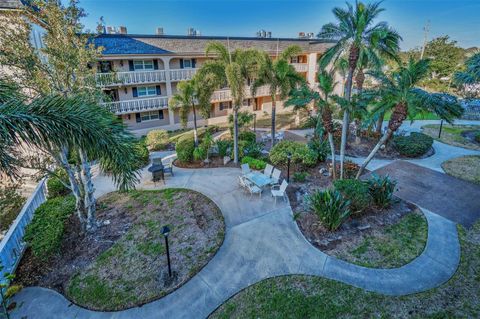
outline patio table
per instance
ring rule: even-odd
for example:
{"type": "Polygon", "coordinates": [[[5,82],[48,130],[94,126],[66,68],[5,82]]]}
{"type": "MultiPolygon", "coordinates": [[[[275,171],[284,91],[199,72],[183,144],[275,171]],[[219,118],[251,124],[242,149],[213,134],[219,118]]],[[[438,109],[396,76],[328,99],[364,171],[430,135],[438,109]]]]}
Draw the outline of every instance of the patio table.
{"type": "Polygon", "coordinates": [[[246,179],[247,179],[253,183],[257,186],[262,189],[264,187],[268,185],[272,182],[271,178],[270,178],[259,172],[251,172],[245,175],[246,179]]]}

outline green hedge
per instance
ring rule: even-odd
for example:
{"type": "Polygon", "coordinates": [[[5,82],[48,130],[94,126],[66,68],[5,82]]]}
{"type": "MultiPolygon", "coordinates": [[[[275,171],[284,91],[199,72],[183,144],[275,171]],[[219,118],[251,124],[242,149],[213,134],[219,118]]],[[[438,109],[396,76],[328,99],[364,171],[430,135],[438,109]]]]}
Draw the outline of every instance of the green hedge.
{"type": "Polygon", "coordinates": [[[254,158],[247,156],[246,156],[242,158],[242,164],[249,164],[249,167],[256,170],[263,170],[266,166],[266,162],[262,160],[254,158]]]}
{"type": "Polygon", "coordinates": [[[476,132],[474,136],[474,140],[479,143],[480,143],[480,131],[479,131],[477,132],[476,132]]]}
{"type": "Polygon", "coordinates": [[[241,140],[246,141],[250,143],[255,143],[256,141],[256,135],[254,132],[248,131],[242,131],[244,132],[240,132],[238,137],[240,141],[241,140]]]}
{"type": "Polygon", "coordinates": [[[177,141],[175,148],[177,155],[178,160],[185,163],[192,162],[194,158],[194,153],[195,147],[193,137],[188,136],[177,141]]]}
{"type": "Polygon", "coordinates": [[[307,145],[297,142],[284,140],[276,144],[271,150],[269,156],[271,162],[275,165],[286,165],[288,153],[291,153],[291,163],[295,165],[308,166],[314,166],[317,162],[318,157],[315,151],[311,150],[307,145]]]}
{"type": "Polygon", "coordinates": [[[149,164],[150,160],[149,155],[149,151],[146,144],[145,138],[141,138],[136,144],[135,146],[135,150],[137,153],[139,160],[136,166],[136,170],[144,167],[149,164]]]}
{"type": "Polygon", "coordinates": [[[68,185],[69,184],[68,177],[64,169],[58,169],[54,171],[57,176],[52,176],[48,178],[47,183],[48,196],[46,197],[49,199],[57,197],[62,197],[67,195],[71,192],[70,191],[61,181],[62,181],[68,185]]]}
{"type": "Polygon", "coordinates": [[[393,138],[393,145],[396,150],[402,155],[409,157],[417,157],[425,154],[432,146],[433,142],[433,138],[425,134],[421,133],[414,132],[407,136],[397,136],[393,138]]]}
{"type": "Polygon", "coordinates": [[[362,181],[354,179],[343,179],[334,181],[334,186],[337,191],[339,191],[346,200],[350,201],[350,210],[354,213],[361,213],[371,204],[372,200],[369,190],[368,184],[362,181]]]}
{"type": "Polygon", "coordinates": [[[40,205],[36,210],[32,222],[27,226],[24,238],[25,240],[32,250],[33,254],[38,258],[45,260],[53,254],[59,251],[64,233],[64,225],[69,216],[75,211],[75,199],[72,195],[65,197],[58,197],[50,199],[40,205]]]}
{"type": "Polygon", "coordinates": [[[167,131],[162,129],[158,129],[156,130],[152,130],[148,132],[145,142],[149,150],[154,151],[164,150],[167,146],[169,143],[169,135],[167,131]]]}

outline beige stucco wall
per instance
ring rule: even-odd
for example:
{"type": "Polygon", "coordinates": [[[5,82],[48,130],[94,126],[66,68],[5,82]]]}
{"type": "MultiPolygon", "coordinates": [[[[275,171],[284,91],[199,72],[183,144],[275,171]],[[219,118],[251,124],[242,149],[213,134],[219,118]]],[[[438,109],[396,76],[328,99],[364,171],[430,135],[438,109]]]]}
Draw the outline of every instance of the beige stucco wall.
{"type": "Polygon", "coordinates": [[[154,96],[144,97],[140,97],[134,98],[133,95],[133,87],[150,86],[155,86],[160,85],[161,93],[160,97],[161,96],[167,96],[167,92],[166,85],[165,83],[162,83],[158,84],[150,84],[144,85],[126,86],[118,89],[119,100],[122,101],[136,99],[153,97],[154,96]],[[126,89],[126,94],[125,92],[126,89]]]}

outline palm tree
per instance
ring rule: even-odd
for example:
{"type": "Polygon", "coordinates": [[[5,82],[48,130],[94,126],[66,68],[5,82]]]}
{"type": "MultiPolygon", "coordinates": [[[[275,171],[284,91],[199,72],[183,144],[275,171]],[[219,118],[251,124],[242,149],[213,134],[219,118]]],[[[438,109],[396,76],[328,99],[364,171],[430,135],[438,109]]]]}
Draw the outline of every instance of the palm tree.
{"type": "Polygon", "coordinates": [[[312,90],[306,85],[304,85],[298,89],[293,90],[291,96],[286,102],[287,106],[292,105],[296,107],[304,107],[314,100],[314,104],[319,110],[320,115],[316,121],[322,121],[323,127],[327,133],[331,152],[332,170],[332,175],[333,179],[336,179],[335,148],[333,136],[334,128],[332,118],[332,111],[333,105],[332,100],[334,90],[337,83],[335,82],[333,73],[323,70],[317,74],[318,88],[321,93],[321,95],[317,92],[312,90]]]}
{"type": "Polygon", "coordinates": [[[230,89],[233,105],[234,133],[234,163],[238,163],[238,111],[242,104],[246,95],[246,81],[255,77],[261,56],[259,52],[253,49],[243,50],[237,49],[231,52],[230,48],[225,47],[221,42],[210,42],[206,49],[206,54],[214,54],[217,59],[204,63],[198,73],[202,76],[213,75],[216,77],[217,88],[227,85],[230,89]]]}
{"type": "Polygon", "coordinates": [[[270,95],[272,100],[271,131],[272,147],[275,143],[276,117],[276,108],[277,94],[280,100],[286,99],[291,91],[293,89],[300,83],[305,81],[301,75],[297,73],[294,67],[289,62],[290,58],[299,54],[302,52],[301,48],[297,46],[288,46],[275,60],[271,59],[269,55],[265,53],[259,69],[258,76],[254,81],[251,87],[252,95],[255,96],[259,86],[268,85],[270,95]]]}
{"type": "MultiPolygon", "coordinates": [[[[12,178],[18,177],[18,169],[23,164],[19,157],[17,149],[23,145],[49,151],[62,149],[81,150],[91,158],[99,158],[99,165],[102,171],[108,172],[113,178],[117,186],[122,190],[133,188],[138,180],[138,173],[135,168],[139,160],[135,150],[134,137],[126,131],[125,126],[109,112],[80,95],[69,98],[59,95],[53,95],[36,98],[27,104],[14,84],[0,81],[0,172],[12,178]]],[[[88,231],[96,229],[95,210],[95,201],[85,185],[84,190],[70,188],[77,200],[81,200],[82,205],[77,205],[77,215],[88,231]]],[[[81,176],[82,181],[87,180],[88,176],[81,176]]],[[[68,178],[77,178],[72,175],[68,178]]]]}
{"type": "Polygon", "coordinates": [[[457,84],[465,86],[471,84],[476,84],[480,83],[480,53],[476,53],[469,58],[465,61],[465,71],[459,72],[455,72],[454,79],[457,84]]]}
{"type": "Polygon", "coordinates": [[[388,76],[379,71],[370,73],[380,84],[380,88],[365,93],[371,96],[379,96],[378,105],[381,105],[381,111],[392,110],[392,114],[388,124],[387,130],[365,160],[355,178],[359,178],[368,164],[383,144],[387,142],[403,123],[407,116],[411,117],[420,112],[432,112],[450,123],[455,118],[460,116],[463,110],[455,97],[444,93],[430,93],[416,87],[416,84],[429,74],[429,60],[423,59],[416,62],[411,58],[406,66],[399,66],[398,70],[394,71],[388,76]]]}
{"type": "MultiPolygon", "coordinates": [[[[402,38],[384,22],[374,24],[374,20],[384,10],[380,8],[380,2],[365,4],[356,1],[355,6],[347,3],[347,10],[337,7],[333,9],[333,13],[338,23],[329,23],[323,26],[317,37],[322,40],[333,41],[337,43],[327,50],[321,59],[320,64],[323,69],[343,56],[348,55],[348,71],[344,94],[346,99],[350,100],[352,91],[353,77],[357,68],[357,64],[360,56],[368,56],[368,60],[374,62],[380,60],[380,56],[386,56],[395,57],[399,49],[399,40],[402,38]]],[[[349,120],[349,112],[344,110],[340,154],[340,178],[343,178],[343,168],[347,135],[349,120]]]]}
{"type": "Polygon", "coordinates": [[[194,143],[196,148],[198,144],[197,117],[197,112],[196,108],[197,98],[197,91],[196,87],[195,78],[188,81],[181,81],[177,87],[178,91],[169,101],[169,109],[173,112],[175,108],[180,108],[180,117],[182,124],[182,126],[187,127],[188,117],[191,111],[193,114],[193,119],[194,143]]]}

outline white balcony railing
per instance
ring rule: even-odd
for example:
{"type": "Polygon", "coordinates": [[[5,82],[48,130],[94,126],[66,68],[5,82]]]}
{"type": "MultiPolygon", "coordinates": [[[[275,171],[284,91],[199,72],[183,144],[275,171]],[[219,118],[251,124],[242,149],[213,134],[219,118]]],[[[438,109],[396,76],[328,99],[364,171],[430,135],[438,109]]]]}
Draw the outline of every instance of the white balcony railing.
{"type": "Polygon", "coordinates": [[[156,110],[168,108],[168,97],[159,97],[139,99],[120,101],[104,103],[102,105],[112,112],[118,115],[152,110],[156,110]]]}
{"type": "MultiPolygon", "coordinates": [[[[231,93],[231,89],[226,89],[222,90],[218,90],[214,92],[210,101],[215,102],[228,101],[232,99],[231,93]]],[[[258,88],[256,94],[257,97],[262,96],[269,96],[270,94],[269,90],[269,86],[265,85],[258,88]]],[[[247,98],[251,98],[252,97],[251,93],[251,89],[248,85],[247,87],[245,87],[246,93],[245,97],[247,98]]]]}
{"type": "Polygon", "coordinates": [[[96,78],[97,84],[101,86],[115,86],[122,85],[137,84],[158,83],[166,81],[165,70],[156,70],[154,71],[136,71],[126,72],[104,73],[97,73],[96,78]]]}
{"type": "Polygon", "coordinates": [[[292,63],[290,64],[294,66],[294,67],[297,72],[307,72],[308,70],[308,64],[306,63],[292,63]]]}
{"type": "Polygon", "coordinates": [[[192,69],[174,69],[170,70],[170,80],[173,81],[177,81],[190,80],[196,72],[198,70],[194,68],[192,69]]]}

